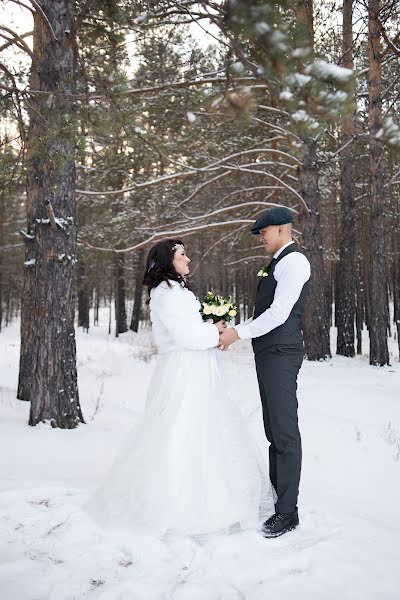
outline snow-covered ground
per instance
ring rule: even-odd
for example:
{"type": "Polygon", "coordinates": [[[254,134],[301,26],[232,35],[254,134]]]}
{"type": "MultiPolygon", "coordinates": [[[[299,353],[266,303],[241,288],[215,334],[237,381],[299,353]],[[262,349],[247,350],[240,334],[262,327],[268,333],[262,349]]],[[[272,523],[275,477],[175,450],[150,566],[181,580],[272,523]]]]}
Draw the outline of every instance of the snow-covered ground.
{"type": "MultiPolygon", "coordinates": [[[[53,430],[45,425],[32,428],[27,425],[29,405],[16,399],[18,360],[18,323],[0,332],[0,597],[5,600],[78,600],[83,598],[109,600],[260,600],[278,598],[285,600],[397,600],[400,587],[400,371],[395,342],[391,341],[392,367],[370,368],[367,356],[350,359],[336,357],[326,363],[304,363],[299,380],[299,413],[304,452],[300,502],[300,528],[276,540],[266,540],[253,530],[200,540],[186,539],[164,542],[153,538],[102,533],[79,508],[101,480],[122,442],[143,411],[147,383],[156,362],[149,332],[125,334],[118,339],[107,335],[105,327],[77,334],[80,395],[86,424],[73,431],[53,430]]],[[[262,447],[266,449],[251,349],[247,342],[241,342],[223,355],[236,397],[262,447]]]]}

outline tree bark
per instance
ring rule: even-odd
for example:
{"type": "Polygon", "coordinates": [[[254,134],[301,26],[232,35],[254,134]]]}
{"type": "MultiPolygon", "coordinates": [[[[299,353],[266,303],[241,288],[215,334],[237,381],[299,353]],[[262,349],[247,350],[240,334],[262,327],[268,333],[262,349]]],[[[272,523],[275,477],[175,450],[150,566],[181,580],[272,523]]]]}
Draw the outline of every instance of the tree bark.
{"type": "Polygon", "coordinates": [[[400,224],[400,215],[399,211],[400,209],[399,200],[397,197],[397,205],[396,218],[393,230],[393,246],[394,254],[393,277],[393,289],[394,311],[394,322],[396,327],[399,356],[399,362],[400,360],[400,246],[398,233],[400,224]]]}
{"type": "Polygon", "coordinates": [[[0,333],[2,329],[3,315],[3,253],[1,249],[4,244],[3,228],[4,208],[4,189],[0,193],[0,333]]]}
{"type": "Polygon", "coordinates": [[[369,104],[369,150],[370,174],[369,178],[370,188],[370,233],[371,255],[370,282],[370,306],[369,323],[370,345],[370,364],[380,366],[389,364],[386,319],[386,284],[384,250],[384,148],[381,140],[375,136],[382,127],[382,59],[380,43],[381,27],[379,20],[380,0],[369,0],[368,11],[368,53],[369,71],[368,82],[369,104]]]}
{"type": "MultiPolygon", "coordinates": [[[[328,302],[325,291],[325,280],[320,212],[320,197],[318,179],[317,154],[317,140],[309,134],[305,133],[302,137],[303,145],[302,163],[298,170],[298,175],[301,193],[309,210],[304,210],[304,206],[300,209],[299,220],[302,231],[303,241],[311,267],[311,275],[309,292],[303,321],[305,348],[305,352],[309,360],[321,360],[330,357],[330,334],[328,302]]],[[[308,45],[314,52],[313,0],[299,0],[296,4],[296,17],[303,26],[305,35],[308,41],[308,45]]]]}
{"type": "Polygon", "coordinates": [[[78,326],[83,328],[84,331],[88,332],[90,324],[89,322],[90,306],[90,295],[88,287],[87,276],[85,263],[82,257],[78,263],[77,275],[78,291],[78,326]]]}
{"type": "Polygon", "coordinates": [[[115,255],[114,260],[115,284],[115,309],[116,331],[117,338],[120,333],[124,333],[128,331],[126,310],[125,279],[125,255],[120,253],[115,255]]]}
{"type": "Polygon", "coordinates": [[[137,332],[139,327],[141,311],[142,300],[143,290],[142,282],[143,278],[144,258],[144,250],[140,249],[138,253],[137,263],[136,268],[135,285],[134,296],[134,302],[130,326],[130,330],[137,332]]]}
{"type": "MultiPolygon", "coordinates": [[[[349,100],[348,112],[342,121],[342,128],[341,145],[349,144],[341,153],[340,168],[340,208],[341,212],[340,253],[339,269],[336,280],[337,284],[337,299],[336,314],[337,336],[337,354],[349,357],[353,357],[355,353],[354,342],[355,298],[355,279],[356,275],[355,264],[355,211],[353,173],[353,147],[351,142],[355,133],[355,125],[354,86],[352,83],[348,88],[349,100]]],[[[353,69],[353,41],[352,26],[353,0],[343,0],[343,38],[342,42],[343,54],[343,67],[353,69]]]]}
{"type": "Polygon", "coordinates": [[[308,207],[309,211],[302,209],[299,218],[305,250],[311,266],[311,274],[309,292],[303,321],[305,352],[309,360],[321,360],[330,357],[329,316],[327,309],[327,300],[325,292],[325,278],[322,247],[322,238],[320,218],[320,204],[318,180],[316,147],[318,142],[309,136],[304,143],[304,151],[302,159],[302,164],[299,168],[298,173],[301,193],[308,207]]]}
{"type": "Polygon", "coordinates": [[[53,427],[74,428],[83,421],[77,383],[74,311],[76,244],[75,191],[75,163],[76,129],[74,104],[76,47],[74,28],[74,0],[42,0],[41,6],[49,22],[35,12],[31,88],[53,92],[44,96],[39,94],[32,97],[27,152],[27,201],[29,242],[27,242],[21,324],[20,397],[31,400],[29,424],[34,425],[47,420],[53,427]]]}

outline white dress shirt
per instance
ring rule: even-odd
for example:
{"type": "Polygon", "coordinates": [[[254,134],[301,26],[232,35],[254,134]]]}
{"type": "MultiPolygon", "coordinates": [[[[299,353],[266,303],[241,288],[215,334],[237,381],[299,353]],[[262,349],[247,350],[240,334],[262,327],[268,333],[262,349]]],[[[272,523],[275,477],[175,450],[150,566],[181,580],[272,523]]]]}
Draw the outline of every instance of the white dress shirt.
{"type": "Polygon", "coordinates": [[[152,289],[150,295],[150,316],[153,336],[160,354],[184,349],[197,350],[203,350],[216,347],[219,343],[219,332],[215,325],[204,322],[199,311],[201,304],[190,290],[181,286],[179,282],[170,279],[171,288],[165,281],[152,289]]]}
{"type": "MultiPolygon", "coordinates": [[[[266,334],[282,324],[287,320],[294,305],[297,301],[301,293],[303,286],[310,277],[310,264],[307,258],[301,252],[292,252],[280,260],[276,265],[273,272],[273,276],[277,283],[273,301],[270,307],[255,319],[249,319],[243,323],[235,326],[239,337],[243,339],[256,338],[266,334]]],[[[290,241],[279,249],[272,257],[277,258],[285,248],[294,243],[290,241]]]]}

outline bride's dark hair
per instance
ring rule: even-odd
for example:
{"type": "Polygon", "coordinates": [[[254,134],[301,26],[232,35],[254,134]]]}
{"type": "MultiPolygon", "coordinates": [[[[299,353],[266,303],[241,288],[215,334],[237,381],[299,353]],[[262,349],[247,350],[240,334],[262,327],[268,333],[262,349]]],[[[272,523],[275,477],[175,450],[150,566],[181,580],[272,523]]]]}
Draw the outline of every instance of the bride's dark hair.
{"type": "Polygon", "coordinates": [[[184,286],[190,289],[186,279],[176,272],[173,262],[174,255],[177,249],[177,245],[185,246],[181,240],[173,239],[165,239],[156,243],[150,250],[147,257],[146,267],[142,284],[147,287],[150,295],[150,291],[164,281],[170,286],[169,280],[179,281],[184,286]]]}

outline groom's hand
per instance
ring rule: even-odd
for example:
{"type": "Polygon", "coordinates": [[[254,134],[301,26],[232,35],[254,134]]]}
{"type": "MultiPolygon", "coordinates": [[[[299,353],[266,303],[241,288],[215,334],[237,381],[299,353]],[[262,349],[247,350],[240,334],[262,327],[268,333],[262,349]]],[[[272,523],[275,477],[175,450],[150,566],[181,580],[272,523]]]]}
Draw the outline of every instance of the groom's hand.
{"type": "Polygon", "coordinates": [[[237,332],[235,328],[228,328],[230,329],[226,329],[221,333],[220,334],[220,343],[219,347],[223,350],[226,349],[233,343],[240,339],[237,332]]]}

